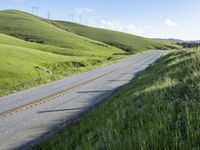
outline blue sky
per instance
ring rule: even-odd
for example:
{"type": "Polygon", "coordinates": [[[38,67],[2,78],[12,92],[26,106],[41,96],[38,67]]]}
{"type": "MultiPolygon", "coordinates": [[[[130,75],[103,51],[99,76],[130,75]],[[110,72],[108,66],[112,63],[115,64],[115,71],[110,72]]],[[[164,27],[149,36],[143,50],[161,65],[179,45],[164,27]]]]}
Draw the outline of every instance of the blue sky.
{"type": "Polygon", "coordinates": [[[81,23],[93,26],[115,30],[152,38],[175,38],[187,40],[200,40],[200,0],[56,0],[0,0],[0,10],[9,9],[16,9],[24,11],[31,12],[31,7],[35,6],[39,7],[38,15],[46,18],[49,11],[50,13],[51,19],[64,20],[68,20],[76,22],[80,22],[79,16],[81,15],[82,17],[81,23]]]}

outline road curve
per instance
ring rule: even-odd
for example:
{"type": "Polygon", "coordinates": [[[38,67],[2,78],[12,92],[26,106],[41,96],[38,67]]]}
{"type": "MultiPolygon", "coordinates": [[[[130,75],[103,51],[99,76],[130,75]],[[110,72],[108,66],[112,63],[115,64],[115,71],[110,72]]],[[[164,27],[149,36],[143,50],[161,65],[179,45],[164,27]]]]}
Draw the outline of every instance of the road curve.
{"type": "Polygon", "coordinates": [[[104,100],[108,97],[120,87],[125,85],[131,81],[137,74],[145,69],[166,53],[163,51],[149,51],[147,52],[128,59],[127,60],[98,69],[83,73],[48,84],[27,90],[4,97],[0,98],[0,150],[23,149],[28,149],[32,145],[40,142],[53,134],[63,127],[66,123],[71,121],[83,114],[88,110],[104,100]]]}

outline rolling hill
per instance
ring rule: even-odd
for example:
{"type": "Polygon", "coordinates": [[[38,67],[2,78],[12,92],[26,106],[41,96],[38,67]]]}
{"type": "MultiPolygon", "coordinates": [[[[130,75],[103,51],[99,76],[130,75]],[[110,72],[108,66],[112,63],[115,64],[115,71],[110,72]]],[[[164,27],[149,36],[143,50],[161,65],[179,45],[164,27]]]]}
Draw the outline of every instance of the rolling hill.
{"type": "Polygon", "coordinates": [[[0,86],[0,96],[45,83],[60,79],[70,75],[91,69],[99,65],[104,65],[111,61],[122,58],[127,57],[122,54],[129,54],[126,52],[138,52],[150,49],[165,49],[170,47],[172,45],[154,41],[153,40],[118,32],[114,31],[98,29],[71,23],[65,22],[51,21],[51,24],[45,19],[32,15],[28,13],[15,10],[7,10],[3,11],[0,11],[0,86]]]}
{"type": "MultiPolygon", "coordinates": [[[[5,91],[10,90],[19,90],[11,87],[19,86],[21,83],[21,87],[16,87],[20,89],[22,88],[26,88],[25,85],[28,86],[27,82],[30,82],[30,84],[39,84],[49,82],[55,80],[57,78],[61,78],[77,73],[77,71],[85,71],[86,69],[91,67],[96,64],[104,62],[108,59],[110,59],[110,54],[104,57],[92,56],[94,57],[86,56],[73,56],[61,55],[45,51],[39,50],[40,49],[47,48],[49,47],[47,46],[42,47],[44,46],[33,43],[26,42],[9,36],[8,35],[0,34],[0,79],[1,77],[0,84],[0,95],[5,95],[5,93],[2,94],[1,91],[5,91]],[[34,83],[35,79],[45,78],[43,79],[45,80],[40,83],[34,83]],[[60,76],[54,76],[58,74],[60,76]],[[34,49],[35,48],[40,48],[38,49],[34,49]]],[[[48,46],[51,48],[54,47],[48,46]]]]}
{"type": "MultiPolygon", "coordinates": [[[[6,34],[27,41],[42,44],[48,45],[65,49],[65,51],[71,51],[79,53],[84,52],[88,53],[89,52],[93,55],[97,54],[100,55],[104,53],[107,54],[112,54],[116,52],[120,52],[120,50],[102,43],[80,36],[77,35],[70,32],[65,31],[52,25],[48,23],[43,19],[24,12],[13,10],[8,10],[4,11],[0,11],[0,33],[6,34]]],[[[59,49],[56,53],[60,54],[59,49]]]]}
{"type": "Polygon", "coordinates": [[[147,50],[152,49],[169,49],[176,48],[176,45],[174,45],[169,43],[158,41],[154,41],[156,40],[141,37],[130,34],[114,31],[103,29],[86,26],[74,23],[62,21],[52,21],[52,24],[60,28],[73,33],[102,42],[116,47],[122,49],[127,52],[135,52],[147,50]]]}
{"type": "Polygon", "coordinates": [[[99,64],[108,63],[108,60],[114,60],[120,58],[115,53],[124,53],[124,51],[97,41],[86,38],[58,28],[48,23],[44,19],[19,11],[9,10],[7,11],[0,11],[0,84],[0,96],[9,94],[11,92],[15,92],[19,90],[56,80],[73,74],[93,68],[99,64]]]}

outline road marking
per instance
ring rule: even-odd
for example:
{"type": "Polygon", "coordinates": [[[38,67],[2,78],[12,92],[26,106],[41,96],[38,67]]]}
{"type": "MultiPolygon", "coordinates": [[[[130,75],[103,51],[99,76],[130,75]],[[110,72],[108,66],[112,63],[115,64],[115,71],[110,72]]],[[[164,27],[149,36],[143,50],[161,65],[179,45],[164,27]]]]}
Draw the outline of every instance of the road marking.
{"type": "Polygon", "coordinates": [[[81,83],[69,88],[57,93],[49,96],[45,98],[40,99],[31,103],[27,104],[24,105],[7,111],[0,113],[0,117],[7,117],[19,112],[23,111],[36,106],[43,104],[56,99],[63,96],[64,95],[68,94],[69,93],[74,92],[72,91],[82,86],[97,80],[109,75],[119,70],[120,69],[115,69],[117,70],[112,71],[97,77],[97,78],[92,79],[88,81],[81,83]]]}
{"type": "MultiPolygon", "coordinates": [[[[28,104],[23,105],[19,107],[13,109],[0,113],[0,117],[7,117],[17,113],[37,106],[48,102],[54,100],[67,94],[73,92],[73,90],[74,90],[82,86],[92,82],[98,80],[115,72],[120,70],[120,67],[119,69],[115,69],[115,70],[104,74],[95,78],[82,83],[76,85],[72,87],[66,89],[62,91],[55,94],[53,94],[45,98],[40,99],[35,101],[28,104]]],[[[145,62],[150,59],[154,57],[157,54],[152,55],[149,59],[139,61],[136,63],[143,62],[141,63],[145,62]]],[[[125,67],[122,68],[128,68],[132,66],[134,64],[130,64],[125,67]]]]}

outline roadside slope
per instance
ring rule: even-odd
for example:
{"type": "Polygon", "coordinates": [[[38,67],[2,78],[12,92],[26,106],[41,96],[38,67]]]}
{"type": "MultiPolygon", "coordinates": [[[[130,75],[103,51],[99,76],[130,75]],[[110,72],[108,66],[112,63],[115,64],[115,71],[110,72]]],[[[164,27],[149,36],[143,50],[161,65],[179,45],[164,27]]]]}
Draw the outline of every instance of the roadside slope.
{"type": "Polygon", "coordinates": [[[131,149],[176,149],[198,149],[200,136],[199,132],[200,112],[200,79],[200,74],[199,70],[200,62],[200,51],[187,51],[177,51],[171,52],[161,59],[154,65],[146,71],[136,80],[131,83],[125,88],[113,97],[105,104],[94,110],[90,113],[76,125],[64,133],[59,134],[49,141],[34,149],[37,150],[66,149],[131,149]]]}

